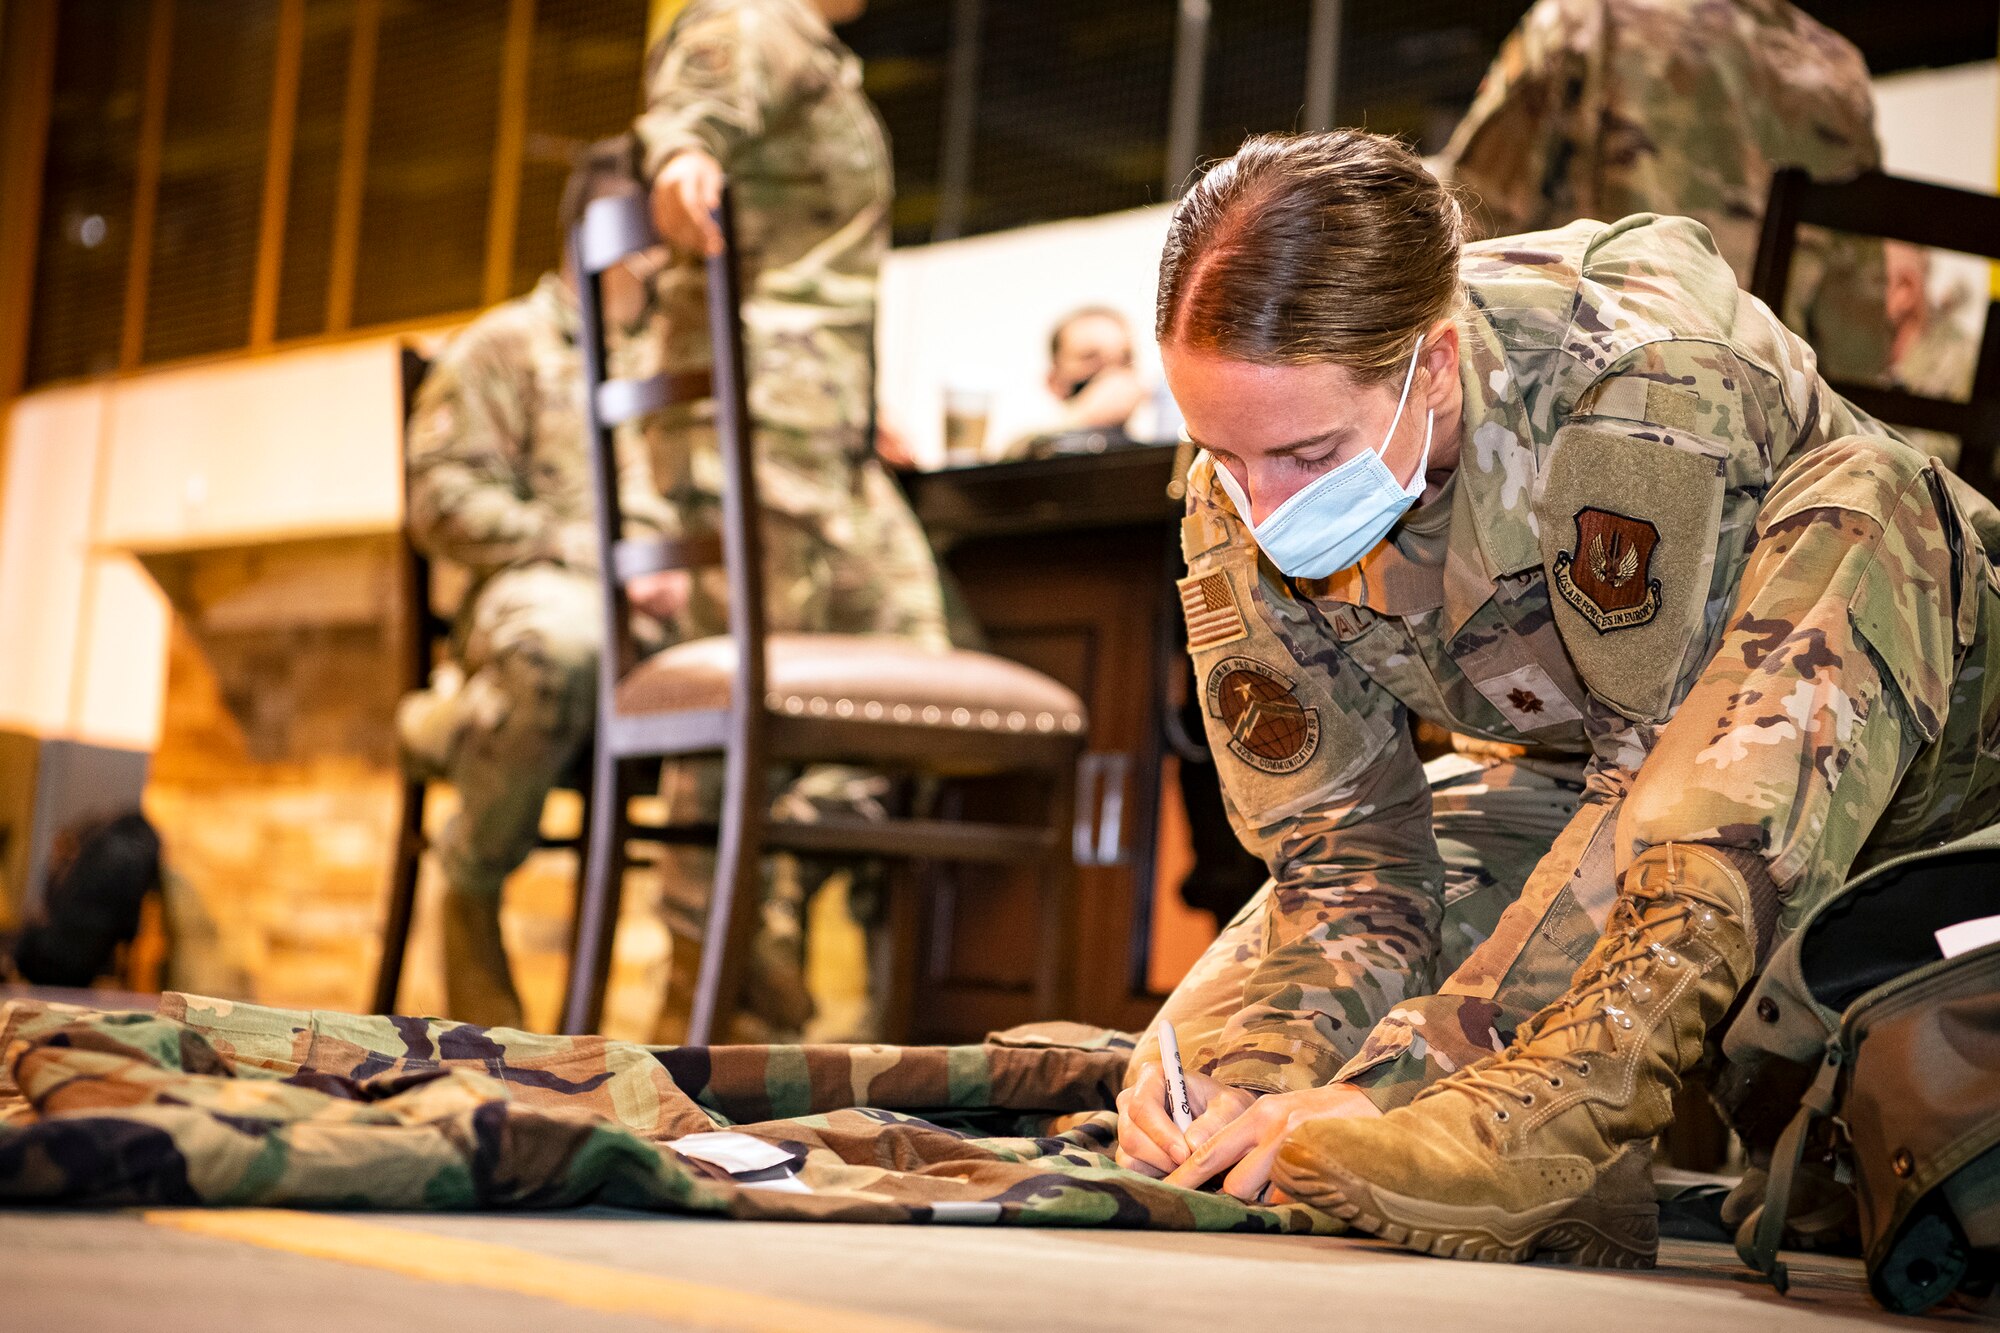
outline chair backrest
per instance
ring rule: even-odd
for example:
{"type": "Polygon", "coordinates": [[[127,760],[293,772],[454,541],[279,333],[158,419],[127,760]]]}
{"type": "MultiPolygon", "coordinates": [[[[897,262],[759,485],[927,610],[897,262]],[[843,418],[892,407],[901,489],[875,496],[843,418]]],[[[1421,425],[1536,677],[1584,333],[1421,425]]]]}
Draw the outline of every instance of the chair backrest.
{"type": "Polygon", "coordinates": [[[735,699],[746,719],[760,718],[765,691],[765,619],[758,494],[747,401],[747,377],[741,319],[741,282],[731,191],[725,186],[716,218],[724,240],[723,252],[705,261],[716,431],[723,469],[721,543],[695,536],[673,542],[624,538],[615,441],[616,428],[670,403],[685,379],[661,374],[642,380],[608,379],[602,307],[602,275],[613,266],[657,243],[645,196],[632,194],[593,200],[570,238],[573,272],[577,273],[588,435],[599,524],[600,571],[609,641],[599,669],[603,706],[614,706],[617,683],[635,665],[625,581],[650,571],[721,564],[727,576],[730,631],[738,648],[735,699]]]}
{"type": "MultiPolygon", "coordinates": [[[[1819,182],[1793,167],[1774,174],[1749,291],[1777,311],[1783,309],[1798,228],[1804,224],[2000,260],[2000,197],[1873,172],[1839,183],[1819,182]]],[[[1976,488],[1994,496],[1993,459],[2000,446],[2000,301],[1988,304],[1970,399],[1963,403],[1876,385],[1836,383],[1831,387],[1856,405],[1889,424],[1953,433],[1963,442],[1957,473],[1976,488]]]]}
{"type": "MultiPolygon", "coordinates": [[[[431,562],[411,540],[407,524],[403,533],[404,562],[402,567],[404,619],[402,650],[405,689],[418,690],[427,687],[435,662],[437,645],[450,634],[450,623],[436,611],[431,562]]],[[[414,347],[400,348],[401,419],[407,440],[408,426],[413,417],[418,395],[433,363],[414,347]]],[[[405,476],[407,480],[407,453],[405,449],[405,476]]]]}

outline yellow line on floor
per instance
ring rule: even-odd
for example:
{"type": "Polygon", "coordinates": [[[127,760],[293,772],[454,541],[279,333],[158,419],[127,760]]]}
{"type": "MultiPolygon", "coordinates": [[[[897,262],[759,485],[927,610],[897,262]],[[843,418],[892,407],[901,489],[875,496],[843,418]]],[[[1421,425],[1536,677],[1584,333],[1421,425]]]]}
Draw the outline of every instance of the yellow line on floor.
{"type": "Polygon", "coordinates": [[[145,1222],[193,1234],[241,1242],[284,1252],[389,1271],[421,1280],[471,1286],[540,1298],[602,1313],[645,1315],[703,1327],[727,1330],[804,1330],[825,1333],[938,1333],[940,1326],[753,1293],[555,1257],[510,1246],[404,1228],[344,1215],[273,1209],[150,1210],[141,1214],[145,1222]]]}

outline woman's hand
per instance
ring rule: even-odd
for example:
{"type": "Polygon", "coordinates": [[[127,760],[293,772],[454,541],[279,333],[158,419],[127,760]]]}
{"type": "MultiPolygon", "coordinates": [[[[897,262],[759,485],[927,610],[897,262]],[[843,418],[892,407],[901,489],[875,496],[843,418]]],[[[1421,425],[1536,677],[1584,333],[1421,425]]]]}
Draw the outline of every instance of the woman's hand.
{"type": "MultiPolygon", "coordinates": [[[[1167,1109],[1166,1082],[1160,1062],[1155,1059],[1144,1064],[1136,1081],[1118,1095],[1119,1141],[1115,1156],[1119,1166],[1156,1177],[1166,1176],[1188,1158],[1194,1147],[1175,1125],[1167,1109]]],[[[1218,1124],[1233,1121],[1257,1098],[1255,1093],[1219,1083],[1203,1074],[1190,1072],[1185,1075],[1190,1107],[1201,1120],[1213,1116],[1218,1124]]]]}
{"type": "MultiPolygon", "coordinates": [[[[1285,1136],[1300,1123],[1327,1116],[1370,1117],[1382,1114],[1375,1104],[1351,1084],[1337,1083],[1318,1088],[1259,1096],[1248,1109],[1222,1123],[1204,1115],[1188,1130],[1188,1138],[1196,1141],[1195,1149],[1165,1177],[1166,1183],[1197,1189],[1225,1170],[1220,1190],[1246,1202],[1257,1201],[1268,1188],[1273,1163],[1285,1136]]],[[[1121,1114],[1121,1145],[1125,1123],[1121,1114]]]]}
{"type": "Polygon", "coordinates": [[[720,230],[712,214],[721,204],[723,173],[718,161],[706,152],[690,149],[674,154],[656,178],[651,193],[651,208],[656,228],[676,251],[712,257],[721,254],[723,245],[720,230]]]}

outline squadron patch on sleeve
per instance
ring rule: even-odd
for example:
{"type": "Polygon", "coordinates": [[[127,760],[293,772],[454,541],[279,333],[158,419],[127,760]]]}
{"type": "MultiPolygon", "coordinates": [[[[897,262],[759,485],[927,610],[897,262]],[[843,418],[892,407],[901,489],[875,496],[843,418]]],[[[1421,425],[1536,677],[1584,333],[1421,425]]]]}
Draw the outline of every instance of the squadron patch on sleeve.
{"type": "Polygon", "coordinates": [[[1210,573],[1192,576],[1176,581],[1187,626],[1187,643],[1191,653],[1220,646],[1246,637],[1248,632],[1245,620],[1226,572],[1218,570],[1210,573]]]}
{"type": "Polygon", "coordinates": [[[1292,680],[1268,665],[1248,657],[1234,656],[1222,659],[1209,671],[1204,690],[1204,706],[1209,715],[1219,721],[1227,736],[1228,749],[1246,764],[1268,774],[1289,774],[1307,765],[1318,748],[1321,724],[1318,711],[1300,702],[1292,680]]]}
{"type": "Polygon", "coordinates": [[[1651,560],[1660,537],[1655,524],[1596,507],[1584,507],[1573,514],[1577,540],[1573,549],[1556,553],[1553,563],[1553,578],[1560,595],[1601,634],[1644,626],[1659,613],[1662,589],[1660,580],[1650,577],[1651,560]]]}

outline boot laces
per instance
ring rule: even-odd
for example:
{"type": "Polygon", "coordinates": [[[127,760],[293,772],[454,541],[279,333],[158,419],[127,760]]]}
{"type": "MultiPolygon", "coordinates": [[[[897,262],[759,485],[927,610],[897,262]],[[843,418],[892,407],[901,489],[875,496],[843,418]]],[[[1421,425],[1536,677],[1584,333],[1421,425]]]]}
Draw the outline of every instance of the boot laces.
{"type": "Polygon", "coordinates": [[[1615,1001],[1631,996],[1634,1003],[1652,998],[1651,983],[1646,979],[1654,967],[1678,968],[1683,960],[1661,937],[1678,940],[1682,923],[1710,909],[1706,904],[1662,888],[1629,890],[1620,898],[1607,929],[1603,953],[1592,973],[1574,983],[1570,991],[1531,1019],[1496,1059],[1466,1068],[1418,1094],[1420,1099],[1451,1087],[1494,1109],[1496,1120],[1507,1121],[1513,1106],[1532,1107],[1538,1096],[1520,1085],[1530,1076],[1561,1089],[1564,1071],[1589,1076],[1591,1055],[1616,1056],[1617,1032],[1634,1026],[1630,1010],[1615,1001]],[[1555,1049],[1549,1040],[1572,1031],[1578,1035],[1567,1049],[1555,1049]]]}

